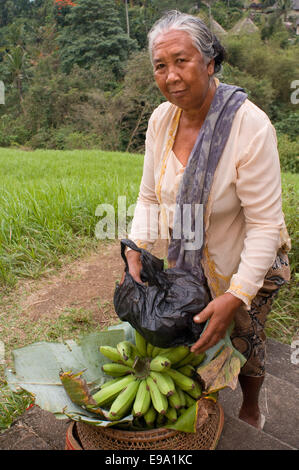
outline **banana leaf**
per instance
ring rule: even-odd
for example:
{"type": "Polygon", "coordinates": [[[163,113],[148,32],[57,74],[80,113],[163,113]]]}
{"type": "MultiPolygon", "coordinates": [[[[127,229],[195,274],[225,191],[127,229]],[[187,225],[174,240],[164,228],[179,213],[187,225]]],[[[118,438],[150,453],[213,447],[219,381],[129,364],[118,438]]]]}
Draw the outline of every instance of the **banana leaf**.
{"type": "Polygon", "coordinates": [[[233,390],[237,387],[238,377],[241,367],[245,364],[246,359],[233,345],[230,338],[234,325],[233,322],[228,329],[224,338],[219,341],[216,345],[206,351],[206,356],[204,360],[196,370],[202,384],[204,393],[209,394],[217,392],[229,386],[233,390]]]}
{"type": "MultiPolygon", "coordinates": [[[[104,382],[111,379],[103,373],[101,366],[109,360],[99,352],[100,345],[115,346],[121,341],[126,340],[134,343],[134,330],[129,323],[122,322],[117,325],[110,327],[105,331],[92,333],[84,336],[77,342],[70,340],[63,343],[51,342],[38,342],[13,351],[14,370],[6,369],[5,373],[8,386],[14,391],[23,389],[32,394],[36,404],[41,408],[52,413],[59,419],[69,418],[75,421],[80,421],[97,426],[105,426],[125,425],[133,422],[133,416],[129,415],[118,421],[110,421],[106,411],[96,406],[91,395],[96,392],[104,382]]],[[[207,352],[205,359],[199,368],[205,379],[208,375],[211,383],[202,391],[206,394],[214,392],[226,386],[234,386],[237,377],[241,366],[245,359],[236,351],[231,342],[228,331],[225,338],[207,352]],[[221,360],[222,351],[226,351],[225,361],[221,360]],[[209,370],[214,371],[211,376],[209,370]]],[[[174,425],[168,425],[174,429],[179,429],[189,432],[195,432],[195,424],[198,419],[199,408],[191,407],[177,421],[174,425]]]]}
{"type": "Polygon", "coordinates": [[[207,397],[202,398],[192,405],[179,417],[175,423],[171,423],[164,426],[165,428],[172,429],[179,431],[193,433],[197,432],[200,428],[206,421],[210,413],[215,413],[213,399],[207,396],[207,397]]]}
{"type": "Polygon", "coordinates": [[[100,352],[98,348],[102,345],[116,346],[118,342],[125,339],[132,340],[132,329],[123,324],[112,327],[106,331],[89,334],[81,338],[77,343],[71,340],[63,343],[38,342],[13,351],[14,366],[15,372],[7,368],[5,372],[7,383],[11,390],[23,389],[32,394],[36,405],[45,410],[53,413],[58,419],[69,418],[75,421],[81,421],[98,426],[108,426],[115,425],[121,422],[132,421],[133,416],[129,415],[121,420],[112,422],[107,419],[105,411],[88,406],[91,392],[98,389],[106,380],[112,378],[106,376],[100,368],[108,361],[100,352]]]}

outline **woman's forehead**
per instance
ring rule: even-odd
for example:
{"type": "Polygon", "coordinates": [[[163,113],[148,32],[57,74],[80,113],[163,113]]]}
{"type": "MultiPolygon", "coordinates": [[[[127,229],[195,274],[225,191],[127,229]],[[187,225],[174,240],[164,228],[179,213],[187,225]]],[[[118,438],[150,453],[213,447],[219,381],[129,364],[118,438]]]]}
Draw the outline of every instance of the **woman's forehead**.
{"type": "Polygon", "coordinates": [[[191,37],[187,32],[178,30],[171,30],[169,31],[160,33],[157,37],[153,45],[153,58],[156,59],[158,58],[160,54],[167,53],[171,53],[177,55],[183,52],[188,53],[194,53],[199,52],[195,47],[191,37]]]}

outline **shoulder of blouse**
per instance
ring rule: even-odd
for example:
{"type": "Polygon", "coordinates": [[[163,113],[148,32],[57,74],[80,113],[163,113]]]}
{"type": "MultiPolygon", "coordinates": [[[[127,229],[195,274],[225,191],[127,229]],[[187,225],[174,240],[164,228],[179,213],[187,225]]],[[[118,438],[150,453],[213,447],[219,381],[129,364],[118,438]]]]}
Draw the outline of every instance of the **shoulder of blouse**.
{"type": "Polygon", "coordinates": [[[161,123],[164,119],[168,119],[171,121],[174,114],[177,109],[178,109],[177,106],[167,101],[162,103],[153,111],[153,112],[150,117],[148,126],[152,132],[154,132],[158,131],[161,123]]]}
{"type": "Polygon", "coordinates": [[[243,126],[249,126],[255,132],[261,129],[261,126],[270,127],[275,130],[268,116],[265,112],[252,102],[248,99],[246,99],[237,112],[235,117],[239,118],[243,126]]]}

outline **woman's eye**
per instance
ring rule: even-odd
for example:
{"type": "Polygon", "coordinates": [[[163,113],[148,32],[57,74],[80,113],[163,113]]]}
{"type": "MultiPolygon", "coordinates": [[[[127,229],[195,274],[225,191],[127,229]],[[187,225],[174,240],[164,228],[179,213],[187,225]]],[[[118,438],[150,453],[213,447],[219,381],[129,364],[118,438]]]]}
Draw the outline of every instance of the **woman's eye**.
{"type": "Polygon", "coordinates": [[[160,70],[163,69],[164,65],[165,64],[160,63],[162,64],[157,64],[155,68],[156,70],[160,70]]]}
{"type": "Polygon", "coordinates": [[[180,58],[176,60],[178,61],[176,62],[181,63],[185,61],[185,59],[181,58],[180,58]]]}

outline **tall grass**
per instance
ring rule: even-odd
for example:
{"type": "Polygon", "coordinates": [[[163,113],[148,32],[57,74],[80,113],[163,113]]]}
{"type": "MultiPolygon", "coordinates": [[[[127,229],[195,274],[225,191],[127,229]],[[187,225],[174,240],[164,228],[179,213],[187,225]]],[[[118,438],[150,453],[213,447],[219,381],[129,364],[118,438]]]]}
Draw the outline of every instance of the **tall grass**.
{"type": "Polygon", "coordinates": [[[41,151],[29,152],[10,149],[0,149],[0,286],[13,286],[19,277],[37,277],[51,267],[60,266],[61,255],[77,256],[87,247],[96,242],[94,231],[98,219],[95,215],[96,207],[102,203],[113,204],[117,216],[117,197],[126,194],[128,206],[135,202],[142,170],[143,160],[139,155],[103,152],[94,150],[88,151],[41,151]]]}

